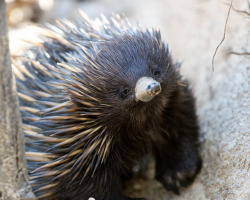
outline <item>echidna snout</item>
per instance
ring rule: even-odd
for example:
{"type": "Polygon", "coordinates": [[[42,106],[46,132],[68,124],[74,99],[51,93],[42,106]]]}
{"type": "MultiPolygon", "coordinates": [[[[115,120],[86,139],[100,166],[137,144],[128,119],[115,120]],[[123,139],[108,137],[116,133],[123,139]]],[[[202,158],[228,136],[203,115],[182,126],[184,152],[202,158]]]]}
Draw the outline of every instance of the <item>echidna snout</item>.
{"type": "Polygon", "coordinates": [[[135,95],[136,101],[140,101],[147,102],[151,100],[157,95],[161,92],[161,87],[160,83],[153,79],[154,78],[148,77],[142,77],[137,81],[135,89],[135,95]]]}

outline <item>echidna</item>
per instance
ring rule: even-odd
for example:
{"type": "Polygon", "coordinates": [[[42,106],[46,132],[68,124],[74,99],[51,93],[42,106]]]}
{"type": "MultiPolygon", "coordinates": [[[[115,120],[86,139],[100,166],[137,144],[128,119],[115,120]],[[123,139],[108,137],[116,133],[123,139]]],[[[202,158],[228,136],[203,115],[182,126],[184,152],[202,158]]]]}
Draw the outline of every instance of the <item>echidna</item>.
{"type": "Polygon", "coordinates": [[[131,173],[131,169],[144,156],[151,153],[155,156],[156,166],[155,177],[168,190],[179,193],[179,187],[191,184],[201,167],[201,161],[198,151],[198,137],[199,131],[195,108],[194,99],[187,83],[179,74],[179,65],[172,60],[168,47],[162,40],[160,32],[156,30],[143,28],[139,25],[131,23],[127,18],[116,15],[107,18],[103,16],[92,22],[83,13],[76,21],[58,20],[56,25],[47,27],[42,42],[38,43],[27,52],[27,56],[15,63],[15,72],[23,122],[23,129],[26,135],[26,150],[30,182],[36,195],[40,199],[64,199],[73,200],[77,199],[86,200],[91,197],[97,200],[126,200],[131,199],[122,192],[122,178],[131,173]]]}

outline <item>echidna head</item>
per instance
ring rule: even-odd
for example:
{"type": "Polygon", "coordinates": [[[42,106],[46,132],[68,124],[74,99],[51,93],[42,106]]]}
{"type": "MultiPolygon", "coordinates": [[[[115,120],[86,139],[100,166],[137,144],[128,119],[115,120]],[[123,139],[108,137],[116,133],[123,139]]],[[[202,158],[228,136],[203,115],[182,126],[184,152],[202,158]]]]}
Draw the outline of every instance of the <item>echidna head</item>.
{"type": "MultiPolygon", "coordinates": [[[[161,40],[160,33],[156,31],[148,32],[150,31],[140,32],[139,31],[130,35],[129,33],[102,43],[98,52],[93,59],[89,61],[89,66],[84,66],[85,70],[78,79],[83,80],[85,91],[81,94],[87,97],[81,97],[81,101],[86,99],[89,103],[90,108],[86,109],[85,103],[82,108],[87,110],[89,109],[94,110],[99,113],[98,119],[102,121],[105,120],[105,124],[119,125],[122,123],[131,124],[142,124],[150,117],[161,114],[167,103],[168,96],[174,87],[173,85],[175,77],[174,68],[167,46],[161,40]]],[[[78,98],[73,96],[73,100],[78,98]]]]}

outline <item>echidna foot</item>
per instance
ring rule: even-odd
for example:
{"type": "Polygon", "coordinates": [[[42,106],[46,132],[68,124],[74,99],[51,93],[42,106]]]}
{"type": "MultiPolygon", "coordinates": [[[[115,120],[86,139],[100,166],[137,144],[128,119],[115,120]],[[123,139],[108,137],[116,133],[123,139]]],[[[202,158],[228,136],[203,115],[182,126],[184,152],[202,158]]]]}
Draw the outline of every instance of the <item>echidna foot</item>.
{"type": "Polygon", "coordinates": [[[158,180],[164,186],[166,190],[171,191],[178,195],[180,194],[179,189],[181,187],[186,187],[193,183],[195,179],[201,168],[202,164],[201,159],[199,159],[197,163],[193,167],[187,168],[167,169],[163,175],[156,175],[156,180],[158,180]]]}

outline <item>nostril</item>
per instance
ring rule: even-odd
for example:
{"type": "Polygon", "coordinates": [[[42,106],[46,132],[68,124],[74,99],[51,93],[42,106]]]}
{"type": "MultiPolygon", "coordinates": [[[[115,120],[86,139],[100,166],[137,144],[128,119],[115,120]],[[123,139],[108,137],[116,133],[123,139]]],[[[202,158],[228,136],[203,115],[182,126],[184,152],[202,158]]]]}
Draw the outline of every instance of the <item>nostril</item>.
{"type": "Polygon", "coordinates": [[[152,82],[154,83],[149,84],[147,87],[148,92],[152,94],[155,94],[160,92],[161,88],[160,84],[156,82],[152,82]]]}

